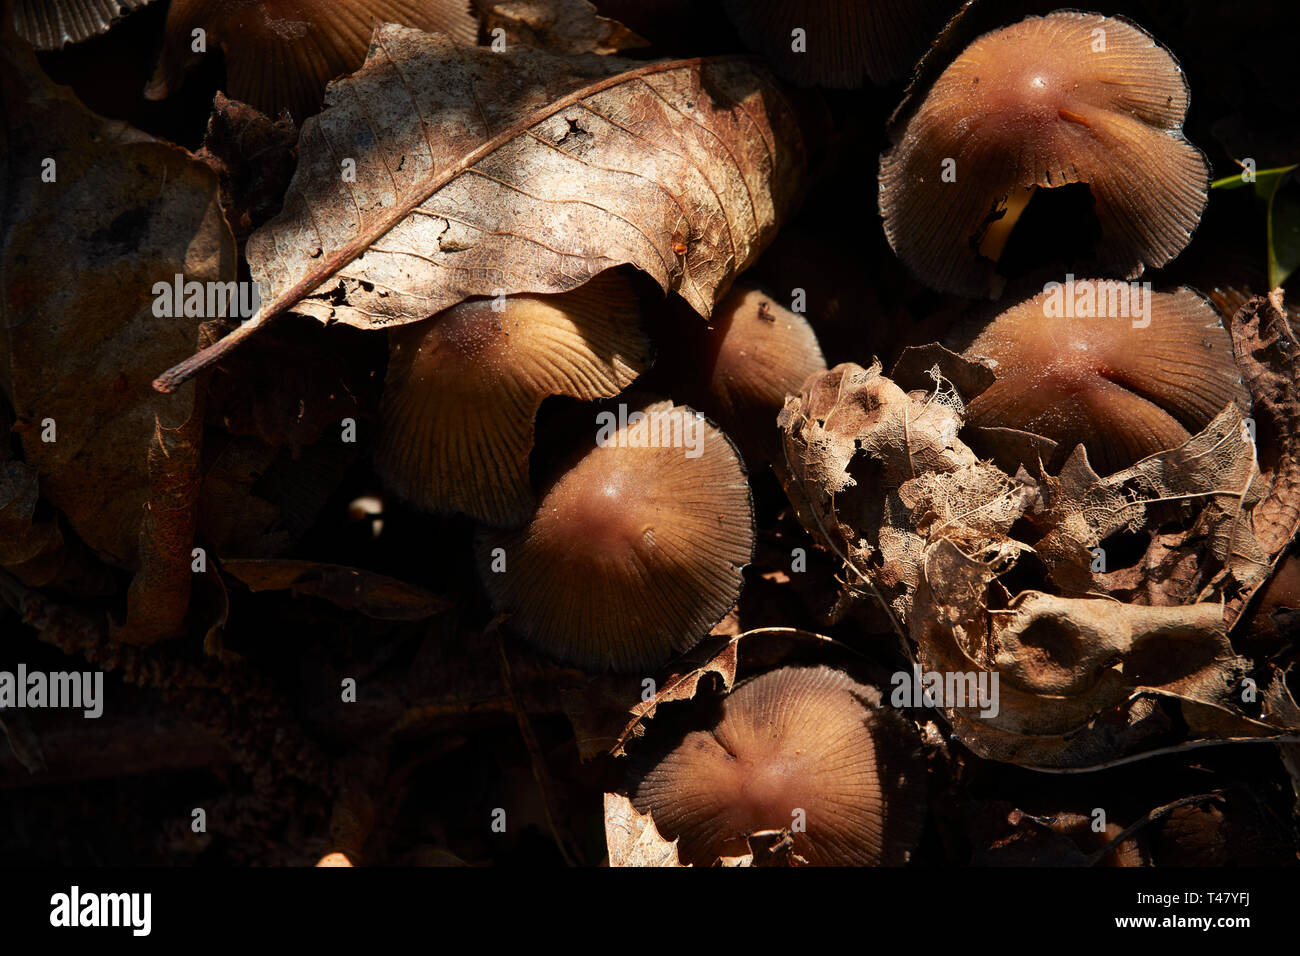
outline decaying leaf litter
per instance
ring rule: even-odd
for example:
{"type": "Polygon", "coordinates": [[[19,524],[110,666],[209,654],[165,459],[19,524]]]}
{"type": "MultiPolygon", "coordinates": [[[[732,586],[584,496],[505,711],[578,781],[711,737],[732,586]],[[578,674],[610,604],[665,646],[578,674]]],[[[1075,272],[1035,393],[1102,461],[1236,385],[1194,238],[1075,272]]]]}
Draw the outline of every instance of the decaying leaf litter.
{"type": "MultiPolygon", "coordinates": [[[[474,862],[493,853],[447,824],[412,823],[431,768],[465,767],[468,741],[487,742],[499,768],[469,767],[468,795],[433,802],[449,822],[465,817],[494,789],[518,794],[519,820],[570,862],[679,866],[677,852],[627,800],[623,767],[663,718],[783,662],[827,661],[886,689],[899,670],[997,672],[1002,706],[991,720],[975,706],[909,710],[934,806],[946,806],[976,766],[1114,774],[1150,761],[1199,761],[1207,743],[1292,742],[1300,733],[1289,640],[1254,643],[1258,613],[1295,532],[1295,340],[1283,295],[1249,297],[1225,319],[1250,405],[1229,405],[1188,443],[1101,476],[1080,447],[1052,474],[1042,436],[999,434],[966,444],[965,407],[991,381],[986,369],[922,337],[826,348],[837,364],[793,390],[779,419],[783,458],[752,479],[760,497],[760,539],[739,605],[700,646],[653,676],[588,675],[517,642],[490,613],[462,556],[470,530],[464,519],[423,517],[387,500],[380,520],[347,508],[360,492],[379,492],[364,450],[337,442],[339,420],[377,422],[385,329],[415,322],[467,298],[569,291],[618,266],[646,276],[646,314],[672,327],[653,287],[706,319],[740,274],[780,276],[791,264],[760,258],[781,231],[827,219],[822,116],[753,57],[701,53],[694,59],[624,59],[646,41],[571,4],[501,4],[484,20],[510,33],[506,54],[396,25],[378,27],[364,65],[329,86],[321,114],[278,122],[225,97],[216,101],[203,150],[194,153],[85,110],[10,37],[5,74],[10,169],[59,159],[59,199],[19,176],[6,201],[4,384],[17,439],[6,455],[3,562],[11,622],[56,648],[118,674],[122,693],[185,711],[182,737],[215,733],[234,759],[228,826],[200,846],[178,839],[171,852],[308,863],[335,848],[357,861],[474,862]],[[262,289],[262,311],[247,324],[179,322],[151,314],[153,272],[226,280],[244,274],[262,289]],[[374,691],[357,715],[337,712],[335,687],[348,676],[374,691]],[[1122,539],[1138,550],[1124,566],[1098,571],[1093,552],[1122,539]],[[43,277],[30,266],[57,254],[101,266],[43,277]],[[791,549],[809,551],[810,572],[790,573],[791,549]],[[219,573],[193,580],[195,547],[219,573]],[[60,442],[40,442],[42,418],[60,422],[60,442]],[[338,176],[342,156],[355,158],[355,181],[338,176]],[[279,798],[285,806],[265,821],[256,810],[279,798]],[[280,743],[270,748],[254,729],[271,727],[280,743]]],[[[1125,839],[1160,839],[1184,805],[1245,819],[1228,772],[1221,791],[1152,795],[1124,824],[1153,816],[1125,839]]],[[[5,728],[20,765],[75,779],[41,758],[41,726],[6,718],[5,728]]],[[[1085,807],[1055,793],[1045,853],[1080,853],[1065,812],[1085,807]]],[[[779,830],[722,865],[798,864],[779,830]]],[[[565,425],[565,410],[542,408],[538,445],[565,425]]],[[[916,310],[916,290],[891,277],[893,300],[916,310]]],[[[1012,813],[1016,846],[1041,839],[1012,813]]],[[[945,858],[931,836],[921,858],[945,858]]]]}

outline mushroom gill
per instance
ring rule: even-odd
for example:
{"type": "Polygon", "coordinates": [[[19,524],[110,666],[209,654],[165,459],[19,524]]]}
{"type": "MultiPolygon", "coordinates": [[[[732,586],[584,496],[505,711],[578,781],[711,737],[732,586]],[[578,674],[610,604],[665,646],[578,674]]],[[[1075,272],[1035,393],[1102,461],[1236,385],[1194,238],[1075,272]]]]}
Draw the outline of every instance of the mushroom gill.
{"type": "MultiPolygon", "coordinates": [[[[908,122],[897,144],[881,157],[878,202],[888,240],[899,257],[923,281],[941,291],[970,295],[996,294],[1000,287],[995,264],[1015,219],[1031,199],[1032,191],[1082,183],[1089,186],[1101,234],[1094,252],[1101,270],[1131,278],[1171,260],[1187,245],[1208,200],[1209,170],[1204,155],[1182,137],[1181,127],[1189,102],[1186,78],[1170,53],[1143,30],[1124,20],[1073,11],[1031,18],[979,37],[943,71],[908,122]]],[[[1053,226],[1063,235],[1085,224],[1065,221],[1053,226]]]]}
{"type": "Polygon", "coordinates": [[[478,21],[466,0],[173,0],[167,14],[165,41],[157,69],[145,93],[151,99],[163,99],[180,86],[185,71],[200,55],[194,51],[195,31],[202,30],[206,53],[219,48],[225,57],[227,79],[225,91],[229,97],[249,104],[273,118],[287,108],[297,123],[320,108],[326,84],[333,78],[357,70],[364,61],[375,23],[394,22],[430,32],[442,32],[471,47],[477,41],[478,21]]]}
{"type": "Polygon", "coordinates": [[[390,332],[390,354],[375,467],[388,486],[419,509],[437,513],[464,513],[493,526],[517,526],[527,520],[535,504],[528,476],[536,413],[547,396],[562,395],[588,401],[613,396],[634,380],[649,364],[649,342],[640,328],[637,298],[625,276],[609,271],[570,292],[556,295],[526,295],[463,302],[426,321],[398,327],[390,332]]]}
{"type": "Polygon", "coordinates": [[[871,691],[841,671],[825,667],[788,667],[771,671],[737,685],[701,727],[688,731],[674,747],[647,769],[634,775],[630,797],[639,811],[651,813],[665,839],[677,839],[680,860],[691,865],[709,865],[721,858],[750,852],[749,836],[764,831],[790,829],[794,854],[812,865],[895,865],[903,863],[917,839],[924,816],[923,775],[911,762],[912,742],[888,721],[892,714],[870,707],[871,691]]]}

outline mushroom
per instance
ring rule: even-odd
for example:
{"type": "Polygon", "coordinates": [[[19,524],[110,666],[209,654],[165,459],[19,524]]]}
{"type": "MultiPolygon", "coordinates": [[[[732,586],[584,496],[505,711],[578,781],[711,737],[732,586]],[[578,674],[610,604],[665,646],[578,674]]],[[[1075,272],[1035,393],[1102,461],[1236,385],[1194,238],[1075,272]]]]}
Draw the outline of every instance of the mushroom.
{"type": "Polygon", "coordinates": [[[638,301],[627,277],[609,271],[570,292],[554,295],[525,295],[465,301],[424,322],[401,326],[390,332],[390,358],[383,401],[376,469],[387,485],[416,508],[435,513],[463,513],[491,526],[517,526],[529,520],[535,503],[528,477],[536,412],[547,397],[561,394],[587,401],[615,395],[642,373],[649,361],[650,344],[639,326],[638,301]]]}
{"type": "Polygon", "coordinates": [[[518,531],[483,531],[475,541],[480,574],[498,612],[509,614],[508,628],[557,657],[589,669],[628,672],[662,665],[673,653],[690,649],[732,608],[741,590],[743,566],[750,560],[755,540],[751,495],[739,456],[725,435],[690,408],[659,401],[630,413],[601,412],[595,443],[551,483],[529,525],[518,531]]]}
{"type": "Polygon", "coordinates": [[[39,50],[62,49],[67,43],[78,43],[109,30],[119,17],[144,7],[153,0],[15,0],[13,11],[13,21],[16,32],[39,50]]]}
{"type": "Polygon", "coordinates": [[[851,89],[863,85],[864,75],[877,85],[899,78],[914,64],[946,19],[958,6],[956,0],[827,0],[724,0],[725,8],[744,41],[771,62],[779,74],[799,84],[851,89]]]}
{"type": "MultiPolygon", "coordinates": [[[[1063,10],[1044,17],[1033,17],[977,38],[941,74],[906,125],[900,140],[881,157],[878,198],[886,236],[898,256],[921,280],[941,291],[971,295],[998,294],[997,260],[1016,219],[1037,191],[1084,182],[1090,190],[1100,235],[1095,252],[1100,268],[1131,278],[1171,260],[1187,245],[1207,203],[1209,172],[1204,154],[1184,139],[1180,127],[1188,107],[1188,84],[1173,56],[1149,35],[1126,20],[1063,10]]],[[[1061,235],[1086,224],[1062,221],[1056,228],[1061,235]]]]}
{"type": "Polygon", "coordinates": [[[984,428],[1010,428],[1043,436],[1059,443],[1051,466],[1059,466],[1080,442],[1086,446],[1092,466],[1102,475],[1117,471],[1148,455],[1180,445],[1210,422],[1231,400],[1248,409],[1250,402],[1233,358],[1231,340],[1211,303],[1186,286],[1171,293],[1149,293],[1144,283],[1070,279],[1002,312],[966,347],[965,356],[991,366],[997,380],[967,403],[967,424],[984,428]]]}
{"type": "Polygon", "coordinates": [[[226,94],[274,118],[286,107],[298,123],[320,108],[325,87],[332,78],[358,70],[365,58],[375,22],[394,22],[427,31],[445,33],[470,46],[477,42],[478,21],[465,0],[172,0],[166,21],[164,46],[155,74],[145,91],[147,99],[164,99],[180,85],[185,70],[205,53],[220,47],[226,60],[226,94]],[[196,31],[202,31],[205,50],[195,51],[196,31]]]}
{"type": "Polygon", "coordinates": [[[790,311],[756,289],[737,288],[731,292],[714,312],[714,325],[706,334],[699,351],[702,367],[697,374],[705,391],[702,405],[740,446],[751,466],[761,460],[780,462],[782,454],[776,419],[788,394],[797,394],[808,376],[827,368],[813,329],[802,315],[790,311]]]}
{"type": "Polygon", "coordinates": [[[665,839],[677,839],[680,861],[699,866],[750,852],[749,837],[759,832],[790,830],[793,854],[814,865],[895,865],[903,863],[918,839],[924,816],[923,772],[912,763],[913,743],[889,714],[868,703],[879,695],[833,668],[786,666],[741,683],[710,713],[704,726],[688,731],[672,749],[647,769],[634,773],[630,797],[638,811],[651,814],[665,839]]]}

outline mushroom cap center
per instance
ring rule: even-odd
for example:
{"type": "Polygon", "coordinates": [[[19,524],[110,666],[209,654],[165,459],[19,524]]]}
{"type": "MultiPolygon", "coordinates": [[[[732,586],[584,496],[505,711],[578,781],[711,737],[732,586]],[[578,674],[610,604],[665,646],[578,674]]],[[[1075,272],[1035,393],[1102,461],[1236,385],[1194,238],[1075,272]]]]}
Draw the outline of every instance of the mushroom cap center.
{"type": "Polygon", "coordinates": [[[660,510],[652,495],[654,470],[645,455],[629,454],[629,449],[597,448],[585,457],[581,463],[559,480],[546,500],[546,507],[535,521],[535,534],[545,535],[553,531],[573,542],[580,542],[582,552],[595,560],[621,558],[642,547],[653,546],[655,525],[660,510]]]}

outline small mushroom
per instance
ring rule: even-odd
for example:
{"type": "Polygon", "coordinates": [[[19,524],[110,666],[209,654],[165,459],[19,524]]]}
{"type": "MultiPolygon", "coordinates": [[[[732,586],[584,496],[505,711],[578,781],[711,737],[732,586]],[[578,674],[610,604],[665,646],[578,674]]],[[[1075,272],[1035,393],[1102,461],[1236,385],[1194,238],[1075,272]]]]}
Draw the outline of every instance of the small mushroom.
{"type": "MultiPolygon", "coordinates": [[[[1184,139],[1180,127],[1190,102],[1185,77],[1171,54],[1143,30],[1124,20],[1063,10],[1044,17],[1032,17],[978,38],[944,70],[906,125],[899,142],[881,157],[878,204],[890,245],[916,276],[938,290],[969,295],[997,294],[996,262],[1015,222],[1036,191],[1085,182],[1089,188],[1100,235],[1095,252],[1100,268],[1131,278],[1171,260],[1187,245],[1208,200],[1209,169],[1204,155],[1184,139]]],[[[1063,237],[1087,224],[1061,221],[1056,228],[1063,237]]]]}
{"type": "Polygon", "coordinates": [[[1210,422],[1231,400],[1248,409],[1250,402],[1233,358],[1231,340],[1213,306],[1193,289],[1182,287],[1172,293],[1142,293],[1145,284],[1070,279],[1002,312],[966,347],[965,356],[991,366],[997,380],[967,404],[967,424],[985,428],[1010,428],[1043,436],[1059,443],[1051,466],[1060,466],[1079,443],[1086,445],[1092,467],[1102,475],[1117,471],[1148,455],[1180,445],[1210,422]]]}
{"type": "Polygon", "coordinates": [[[364,61],[375,23],[393,22],[431,32],[442,32],[471,47],[477,42],[478,21],[466,0],[173,0],[167,14],[164,45],[157,69],[144,94],[150,99],[163,99],[180,86],[185,71],[205,54],[219,48],[225,57],[227,96],[249,104],[274,119],[286,107],[297,123],[320,109],[325,87],[332,78],[356,71],[364,61]],[[200,35],[205,49],[195,50],[200,35]]]}
{"type": "Polygon", "coordinates": [[[788,394],[798,394],[807,377],[827,367],[813,329],[802,315],[790,311],[759,290],[740,288],[733,290],[714,312],[714,325],[706,334],[700,351],[703,367],[700,374],[707,397],[703,406],[739,444],[751,465],[761,460],[779,462],[782,452],[776,420],[788,394]]]}
{"type": "Polygon", "coordinates": [[[904,863],[919,834],[926,813],[921,771],[912,764],[913,743],[889,718],[898,716],[869,706],[873,691],[832,667],[789,667],[763,674],[738,685],[709,716],[706,726],[689,731],[673,749],[633,779],[631,802],[641,813],[652,813],[657,828],[667,840],[678,839],[678,856],[684,864],[709,865],[722,857],[737,857],[750,852],[749,836],[760,832],[790,830],[793,854],[813,865],[895,865],[904,863]]]}
{"type": "Polygon", "coordinates": [[[402,326],[390,332],[390,358],[383,401],[376,469],[387,485],[416,508],[435,513],[463,513],[489,525],[515,527],[527,521],[536,505],[528,478],[536,412],[547,397],[560,394],[588,401],[616,395],[642,372],[649,362],[650,343],[640,328],[637,296],[625,276],[608,271],[571,292],[555,295],[525,295],[463,302],[424,322],[402,326]]]}
{"type": "Polygon", "coordinates": [[[548,487],[530,524],[518,531],[483,531],[476,540],[480,574],[498,612],[509,614],[508,628],[560,659],[594,670],[613,669],[623,672],[655,667],[697,643],[733,606],[742,587],[742,568],[752,557],[754,526],[750,492],[739,456],[725,435],[690,408],[659,401],[625,415],[625,424],[612,412],[600,413],[596,442],[548,487]]]}
{"type": "Polygon", "coordinates": [[[815,0],[723,0],[726,10],[744,41],[770,61],[780,75],[802,85],[819,85],[837,88],[855,88],[863,85],[864,75],[877,85],[899,78],[915,63],[946,19],[958,6],[956,0],[815,0]]]}

